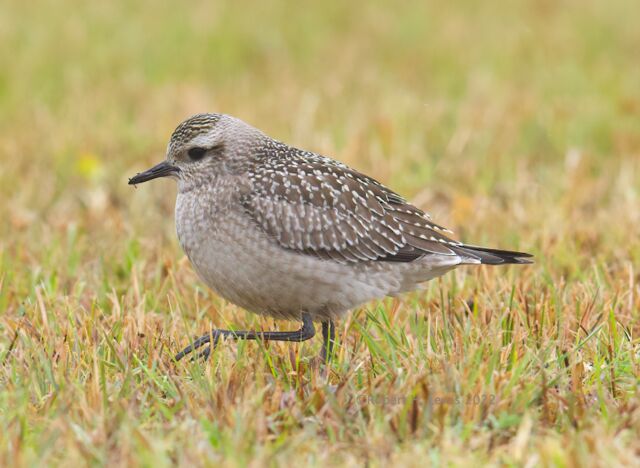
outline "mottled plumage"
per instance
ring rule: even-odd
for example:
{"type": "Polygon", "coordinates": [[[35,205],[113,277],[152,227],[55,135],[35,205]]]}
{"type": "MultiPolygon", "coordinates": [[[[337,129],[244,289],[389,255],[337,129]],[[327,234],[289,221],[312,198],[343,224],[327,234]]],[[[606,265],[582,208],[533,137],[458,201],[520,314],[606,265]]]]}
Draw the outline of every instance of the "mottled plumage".
{"type": "Polygon", "coordinates": [[[448,237],[451,232],[432,222],[427,214],[375,180],[335,160],[280,143],[236,118],[219,114],[199,114],[181,123],[174,132],[168,145],[166,161],[132,179],[129,183],[137,183],[161,176],[177,178],[176,226],[180,243],[203,281],[224,298],[251,311],[288,319],[300,319],[305,316],[324,322],[335,319],[348,310],[366,301],[411,290],[461,264],[481,264],[528,263],[528,254],[469,246],[448,237]]]}
{"type": "Polygon", "coordinates": [[[266,138],[257,149],[249,174],[252,190],[241,200],[251,217],[284,248],[342,263],[377,261],[412,261],[428,253],[455,255],[451,247],[462,245],[444,236],[445,229],[431,222],[426,214],[374,180],[334,160],[284,145],[266,138]]]}

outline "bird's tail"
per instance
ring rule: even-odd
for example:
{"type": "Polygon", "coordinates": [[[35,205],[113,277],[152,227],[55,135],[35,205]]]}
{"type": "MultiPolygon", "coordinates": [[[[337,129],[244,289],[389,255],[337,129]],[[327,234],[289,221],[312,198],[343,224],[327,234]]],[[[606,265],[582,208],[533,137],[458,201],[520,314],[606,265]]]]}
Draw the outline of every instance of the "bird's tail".
{"type": "Polygon", "coordinates": [[[468,245],[461,245],[463,246],[453,248],[457,254],[463,257],[467,257],[475,263],[494,265],[509,264],[529,264],[533,263],[531,254],[521,252],[493,249],[468,245]]]}

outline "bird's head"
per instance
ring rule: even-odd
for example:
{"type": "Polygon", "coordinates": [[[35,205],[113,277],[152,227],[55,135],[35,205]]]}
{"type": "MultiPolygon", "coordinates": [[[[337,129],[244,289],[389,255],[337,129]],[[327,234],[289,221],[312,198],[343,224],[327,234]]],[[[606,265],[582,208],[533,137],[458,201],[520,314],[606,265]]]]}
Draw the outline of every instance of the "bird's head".
{"type": "Polygon", "coordinates": [[[160,177],[170,177],[177,180],[180,188],[186,188],[191,187],[219,175],[236,172],[241,168],[243,161],[242,155],[248,152],[255,133],[259,132],[238,119],[227,115],[210,113],[195,115],[180,123],[171,136],[164,161],[145,171],[137,174],[128,180],[130,185],[139,184],[160,177]]]}

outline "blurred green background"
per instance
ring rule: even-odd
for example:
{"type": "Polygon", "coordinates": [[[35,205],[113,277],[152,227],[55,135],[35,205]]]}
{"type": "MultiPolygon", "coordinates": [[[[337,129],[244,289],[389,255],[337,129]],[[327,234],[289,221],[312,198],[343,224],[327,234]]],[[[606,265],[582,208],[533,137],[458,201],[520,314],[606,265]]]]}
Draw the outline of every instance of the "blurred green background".
{"type": "MultiPolygon", "coordinates": [[[[574,207],[590,210],[595,198],[607,204],[621,195],[616,192],[616,177],[634,177],[621,169],[638,169],[626,160],[638,157],[640,100],[639,29],[633,20],[639,9],[636,1],[596,1],[400,2],[394,5],[374,2],[324,2],[312,5],[280,1],[250,2],[21,2],[10,0],[0,4],[0,110],[3,216],[21,225],[46,215],[61,202],[60,217],[97,203],[98,211],[110,204],[134,204],[141,198],[128,191],[125,178],[163,157],[167,137],[180,120],[193,113],[211,111],[233,114],[289,143],[331,155],[361,169],[411,197],[456,230],[474,210],[487,217],[496,214],[472,201],[480,195],[508,199],[521,190],[520,203],[543,201],[552,205],[565,196],[573,174],[605,177],[607,182],[570,197],[574,207]]],[[[4,238],[12,229],[5,223],[4,238]]]]}

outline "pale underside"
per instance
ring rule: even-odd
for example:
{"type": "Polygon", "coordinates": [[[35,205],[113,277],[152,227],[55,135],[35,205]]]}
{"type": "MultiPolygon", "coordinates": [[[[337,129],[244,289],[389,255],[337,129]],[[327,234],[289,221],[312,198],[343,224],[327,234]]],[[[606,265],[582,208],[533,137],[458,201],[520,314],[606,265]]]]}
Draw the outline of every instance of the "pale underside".
{"type": "Polygon", "coordinates": [[[461,256],[453,255],[427,254],[411,262],[360,261],[344,263],[284,248],[268,233],[257,227],[255,222],[239,204],[212,214],[209,207],[202,203],[203,197],[193,192],[177,196],[176,221],[179,240],[200,278],[221,297],[249,311],[284,319],[297,320],[306,311],[316,320],[336,319],[349,310],[367,301],[416,289],[422,283],[445,273],[462,262],[461,256]]]}

